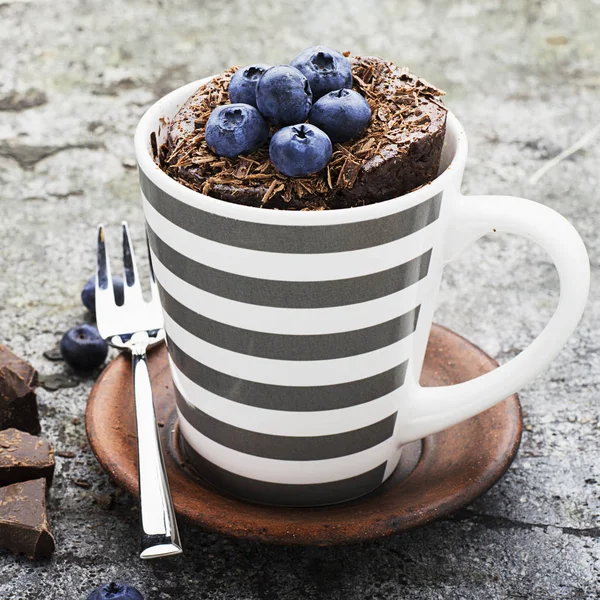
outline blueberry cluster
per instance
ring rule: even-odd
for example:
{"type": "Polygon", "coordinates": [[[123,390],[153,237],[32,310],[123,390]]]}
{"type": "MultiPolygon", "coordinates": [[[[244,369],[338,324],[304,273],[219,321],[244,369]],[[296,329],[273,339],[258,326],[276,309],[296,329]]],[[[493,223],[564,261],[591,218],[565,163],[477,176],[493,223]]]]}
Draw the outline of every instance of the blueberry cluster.
{"type": "Polygon", "coordinates": [[[269,138],[271,125],[278,128],[269,142],[269,157],[278,171],[289,177],[301,177],[321,171],[328,163],[332,154],[332,142],[343,142],[358,137],[370,122],[371,110],[364,97],[352,89],[351,65],[347,58],[335,50],[315,45],[303,51],[287,65],[272,66],[257,64],[239,69],[232,77],[229,86],[231,104],[215,107],[206,124],[205,138],[212,151],[220,156],[231,157],[256,150],[265,144],[269,138]]]}

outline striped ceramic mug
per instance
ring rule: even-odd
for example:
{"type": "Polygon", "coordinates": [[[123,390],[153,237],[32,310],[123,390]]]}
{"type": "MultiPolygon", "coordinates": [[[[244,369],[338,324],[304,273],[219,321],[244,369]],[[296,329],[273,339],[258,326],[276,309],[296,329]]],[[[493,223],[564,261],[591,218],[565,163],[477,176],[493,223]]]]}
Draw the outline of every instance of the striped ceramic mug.
{"type": "Polygon", "coordinates": [[[198,472],[222,489],[252,501],[286,505],[320,505],[344,501],[368,493],[388,478],[398,463],[403,445],[448,427],[491,407],[531,380],[556,355],[578,323],[586,302],[589,284],[589,262],[579,235],[563,217],[545,206],[515,197],[461,196],[460,186],[467,153],[467,140],[458,120],[449,112],[441,173],[433,182],[401,197],[364,207],[317,212],[276,211],[236,205],[201,195],[170,179],[155,163],[153,147],[165,140],[166,123],[202,82],[191,83],[162,98],[143,116],[136,133],[136,149],[147,229],[164,315],[183,446],[198,472]],[[443,266],[479,237],[498,230],[528,236],[547,250],[559,271],[561,294],[559,306],[545,329],[519,356],[486,375],[460,385],[423,389],[418,384],[443,266]]]}

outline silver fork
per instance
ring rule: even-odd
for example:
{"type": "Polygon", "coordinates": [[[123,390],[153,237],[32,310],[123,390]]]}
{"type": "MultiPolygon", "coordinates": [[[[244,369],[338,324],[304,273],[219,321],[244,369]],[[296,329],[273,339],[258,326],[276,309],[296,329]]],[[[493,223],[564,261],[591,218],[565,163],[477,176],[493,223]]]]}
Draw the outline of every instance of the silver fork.
{"type": "Polygon", "coordinates": [[[148,559],[178,554],[182,552],[179,534],[163,457],[160,445],[146,355],[147,348],[164,340],[163,318],[159,302],[154,272],[150,264],[151,301],[146,302],[143,298],[127,223],[123,221],[123,256],[125,281],[124,290],[124,305],[118,306],[115,301],[109,259],[106,247],[103,225],[99,225],[97,250],[96,313],[98,331],[108,344],[122,350],[129,350],[132,355],[133,382],[137,428],[141,537],[141,559],[148,559]]]}

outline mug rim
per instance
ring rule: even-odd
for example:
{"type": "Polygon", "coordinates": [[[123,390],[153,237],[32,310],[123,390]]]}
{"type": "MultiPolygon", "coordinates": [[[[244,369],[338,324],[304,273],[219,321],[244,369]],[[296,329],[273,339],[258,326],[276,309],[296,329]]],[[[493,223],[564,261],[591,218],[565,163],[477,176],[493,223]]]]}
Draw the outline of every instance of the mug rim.
{"type": "Polygon", "coordinates": [[[188,83],[172,91],[159,99],[148,108],[137,125],[134,140],[136,158],[139,168],[152,183],[170,195],[196,208],[201,209],[227,217],[248,221],[277,224],[314,225],[326,225],[339,222],[360,221],[390,214],[417,204],[443,190],[454,174],[463,170],[466,160],[468,146],[465,130],[452,111],[448,110],[446,136],[450,133],[456,140],[456,146],[453,157],[447,167],[435,179],[420,187],[405,194],[383,201],[367,205],[323,211],[297,211],[271,210],[229,202],[208,196],[187,187],[167,175],[154,160],[149,147],[150,135],[166,120],[164,107],[176,104],[178,110],[199,87],[215,76],[211,76],[188,83]]]}

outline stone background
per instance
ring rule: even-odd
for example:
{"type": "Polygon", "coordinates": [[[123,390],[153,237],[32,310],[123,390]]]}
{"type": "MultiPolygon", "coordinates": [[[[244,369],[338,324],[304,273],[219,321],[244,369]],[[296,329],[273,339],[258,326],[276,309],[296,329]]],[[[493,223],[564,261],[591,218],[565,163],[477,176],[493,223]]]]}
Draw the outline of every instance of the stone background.
{"type": "MultiPolygon", "coordinates": [[[[600,0],[519,0],[291,1],[0,0],[0,339],[29,360],[45,375],[57,375],[60,390],[39,392],[44,433],[60,451],[75,452],[75,458],[60,458],[48,508],[59,548],[51,561],[31,562],[0,551],[0,599],[5,600],[78,600],[97,584],[115,578],[134,583],[151,599],[405,599],[555,599],[600,597],[600,431],[598,405],[600,378],[600,297],[596,276],[584,321],[549,370],[521,392],[526,428],[518,458],[499,484],[459,516],[392,539],[339,549],[277,548],[235,541],[187,528],[183,530],[184,557],[143,564],[136,556],[137,518],[135,503],[110,484],[87,447],[83,419],[86,399],[93,382],[42,356],[66,329],[88,318],[78,300],[82,283],[92,273],[95,226],[103,220],[115,248],[120,220],[129,219],[136,242],[142,244],[143,229],[132,143],[135,124],[150,103],[174,87],[238,63],[284,63],[306,46],[321,43],[342,50],[380,55],[413,70],[448,91],[447,103],[466,127],[471,143],[464,185],[466,193],[509,193],[536,199],[560,211],[576,225],[588,245],[594,276],[600,261],[599,135],[532,185],[528,180],[538,168],[600,123],[600,0]]],[[[557,277],[545,253],[522,239],[500,236],[481,240],[447,270],[436,319],[463,334],[503,362],[518,353],[546,323],[557,301],[557,277]]]]}

